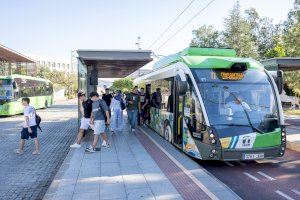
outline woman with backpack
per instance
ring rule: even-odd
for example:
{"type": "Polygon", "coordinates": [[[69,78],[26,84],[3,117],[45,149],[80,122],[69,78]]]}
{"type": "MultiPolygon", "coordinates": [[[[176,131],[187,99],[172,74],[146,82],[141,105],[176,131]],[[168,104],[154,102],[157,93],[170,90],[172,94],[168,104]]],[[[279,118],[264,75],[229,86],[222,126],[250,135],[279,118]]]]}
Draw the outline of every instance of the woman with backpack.
{"type": "Polygon", "coordinates": [[[113,132],[120,131],[120,133],[123,129],[124,125],[123,115],[123,111],[125,108],[125,104],[123,99],[122,98],[122,94],[120,90],[119,90],[117,91],[116,91],[115,95],[111,102],[110,108],[112,112],[112,118],[111,131],[113,132]]]}

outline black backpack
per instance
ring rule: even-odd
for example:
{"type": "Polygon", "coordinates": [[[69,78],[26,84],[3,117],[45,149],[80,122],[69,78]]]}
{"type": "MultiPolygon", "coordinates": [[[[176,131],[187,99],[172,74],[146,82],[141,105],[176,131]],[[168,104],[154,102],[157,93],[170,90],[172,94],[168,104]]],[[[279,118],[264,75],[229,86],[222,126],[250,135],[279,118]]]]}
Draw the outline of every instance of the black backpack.
{"type": "Polygon", "coordinates": [[[42,132],[42,130],[40,126],[40,124],[42,120],[40,116],[36,113],[35,114],[35,118],[37,126],[37,129],[38,127],[41,132],[42,132]]]}

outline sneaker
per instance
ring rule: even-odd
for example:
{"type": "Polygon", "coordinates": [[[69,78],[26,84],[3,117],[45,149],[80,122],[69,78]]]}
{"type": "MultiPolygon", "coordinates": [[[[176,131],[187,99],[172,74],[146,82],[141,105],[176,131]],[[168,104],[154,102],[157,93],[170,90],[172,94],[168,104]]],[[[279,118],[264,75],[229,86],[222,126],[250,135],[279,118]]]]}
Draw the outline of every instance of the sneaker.
{"type": "Polygon", "coordinates": [[[74,145],[70,145],[71,148],[81,148],[81,145],[77,143],[72,144],[74,145]]]}
{"type": "Polygon", "coordinates": [[[40,155],[40,151],[35,150],[35,152],[34,150],[32,154],[35,155],[40,155]]]}
{"type": "Polygon", "coordinates": [[[94,148],[90,145],[90,147],[86,148],[86,151],[92,153],[96,152],[96,149],[94,148]]]}
{"type": "Polygon", "coordinates": [[[132,132],[135,132],[135,129],[132,129],[132,132]]]}
{"type": "Polygon", "coordinates": [[[110,146],[109,144],[105,144],[103,145],[102,146],[102,147],[107,148],[111,147],[110,146]]]}
{"type": "Polygon", "coordinates": [[[24,153],[24,151],[22,150],[16,149],[15,148],[14,153],[19,154],[20,154],[20,155],[24,153]]]}
{"type": "Polygon", "coordinates": [[[109,148],[111,146],[106,142],[104,140],[101,146],[107,148],[109,148]]]}

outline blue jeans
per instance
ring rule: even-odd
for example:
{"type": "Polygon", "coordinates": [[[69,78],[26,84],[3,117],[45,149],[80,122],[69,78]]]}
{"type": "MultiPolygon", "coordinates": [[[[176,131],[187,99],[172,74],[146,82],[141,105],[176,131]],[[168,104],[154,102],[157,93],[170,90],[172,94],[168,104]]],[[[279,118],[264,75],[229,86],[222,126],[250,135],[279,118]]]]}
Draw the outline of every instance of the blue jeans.
{"type": "Polygon", "coordinates": [[[129,123],[130,124],[132,129],[135,129],[137,122],[137,120],[138,110],[134,109],[135,110],[127,110],[128,117],[129,123]]]}

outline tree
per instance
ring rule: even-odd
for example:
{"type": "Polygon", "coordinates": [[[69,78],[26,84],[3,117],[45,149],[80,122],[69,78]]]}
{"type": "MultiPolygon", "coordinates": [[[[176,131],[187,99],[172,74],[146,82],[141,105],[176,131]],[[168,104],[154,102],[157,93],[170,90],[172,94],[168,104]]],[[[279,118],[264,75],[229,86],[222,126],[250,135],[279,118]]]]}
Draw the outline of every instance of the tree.
{"type": "Polygon", "coordinates": [[[74,73],[67,73],[63,71],[59,71],[55,70],[52,71],[49,69],[50,68],[37,66],[38,71],[37,72],[37,77],[38,77],[50,80],[54,85],[55,88],[64,88],[65,90],[65,95],[69,96],[67,97],[73,98],[75,93],[75,91],[78,87],[77,75],[74,73]]]}
{"type": "Polygon", "coordinates": [[[287,56],[293,57],[300,56],[300,0],[295,0],[294,4],[294,8],[289,12],[288,17],[284,24],[284,32],[283,37],[284,45],[286,50],[287,56]]]}
{"type": "Polygon", "coordinates": [[[124,79],[119,79],[114,81],[112,86],[111,89],[117,90],[121,90],[122,92],[126,92],[131,90],[133,87],[133,83],[132,79],[128,78],[122,78],[124,79]]]}
{"type": "Polygon", "coordinates": [[[273,49],[269,49],[265,54],[264,57],[268,58],[281,57],[285,57],[286,55],[284,47],[280,44],[278,43],[273,49]]]}
{"type": "Polygon", "coordinates": [[[243,57],[247,57],[258,58],[259,54],[258,53],[258,49],[254,40],[253,39],[251,23],[244,19],[241,14],[239,2],[238,1],[231,11],[230,12],[228,18],[225,18],[224,27],[225,25],[224,38],[226,43],[231,47],[236,50],[238,56],[243,57]]]}
{"type": "Polygon", "coordinates": [[[264,58],[265,54],[271,49],[274,49],[277,44],[279,40],[280,27],[274,24],[272,20],[268,18],[261,18],[257,12],[254,8],[252,8],[245,11],[246,17],[247,22],[249,23],[251,27],[251,31],[252,39],[255,43],[258,49],[259,57],[260,58],[264,58]]]}
{"type": "Polygon", "coordinates": [[[193,30],[193,38],[191,42],[190,46],[197,47],[214,47],[216,48],[225,46],[225,45],[222,41],[222,33],[218,31],[211,25],[205,26],[207,25],[204,25],[202,26],[196,30],[193,30]]]}

